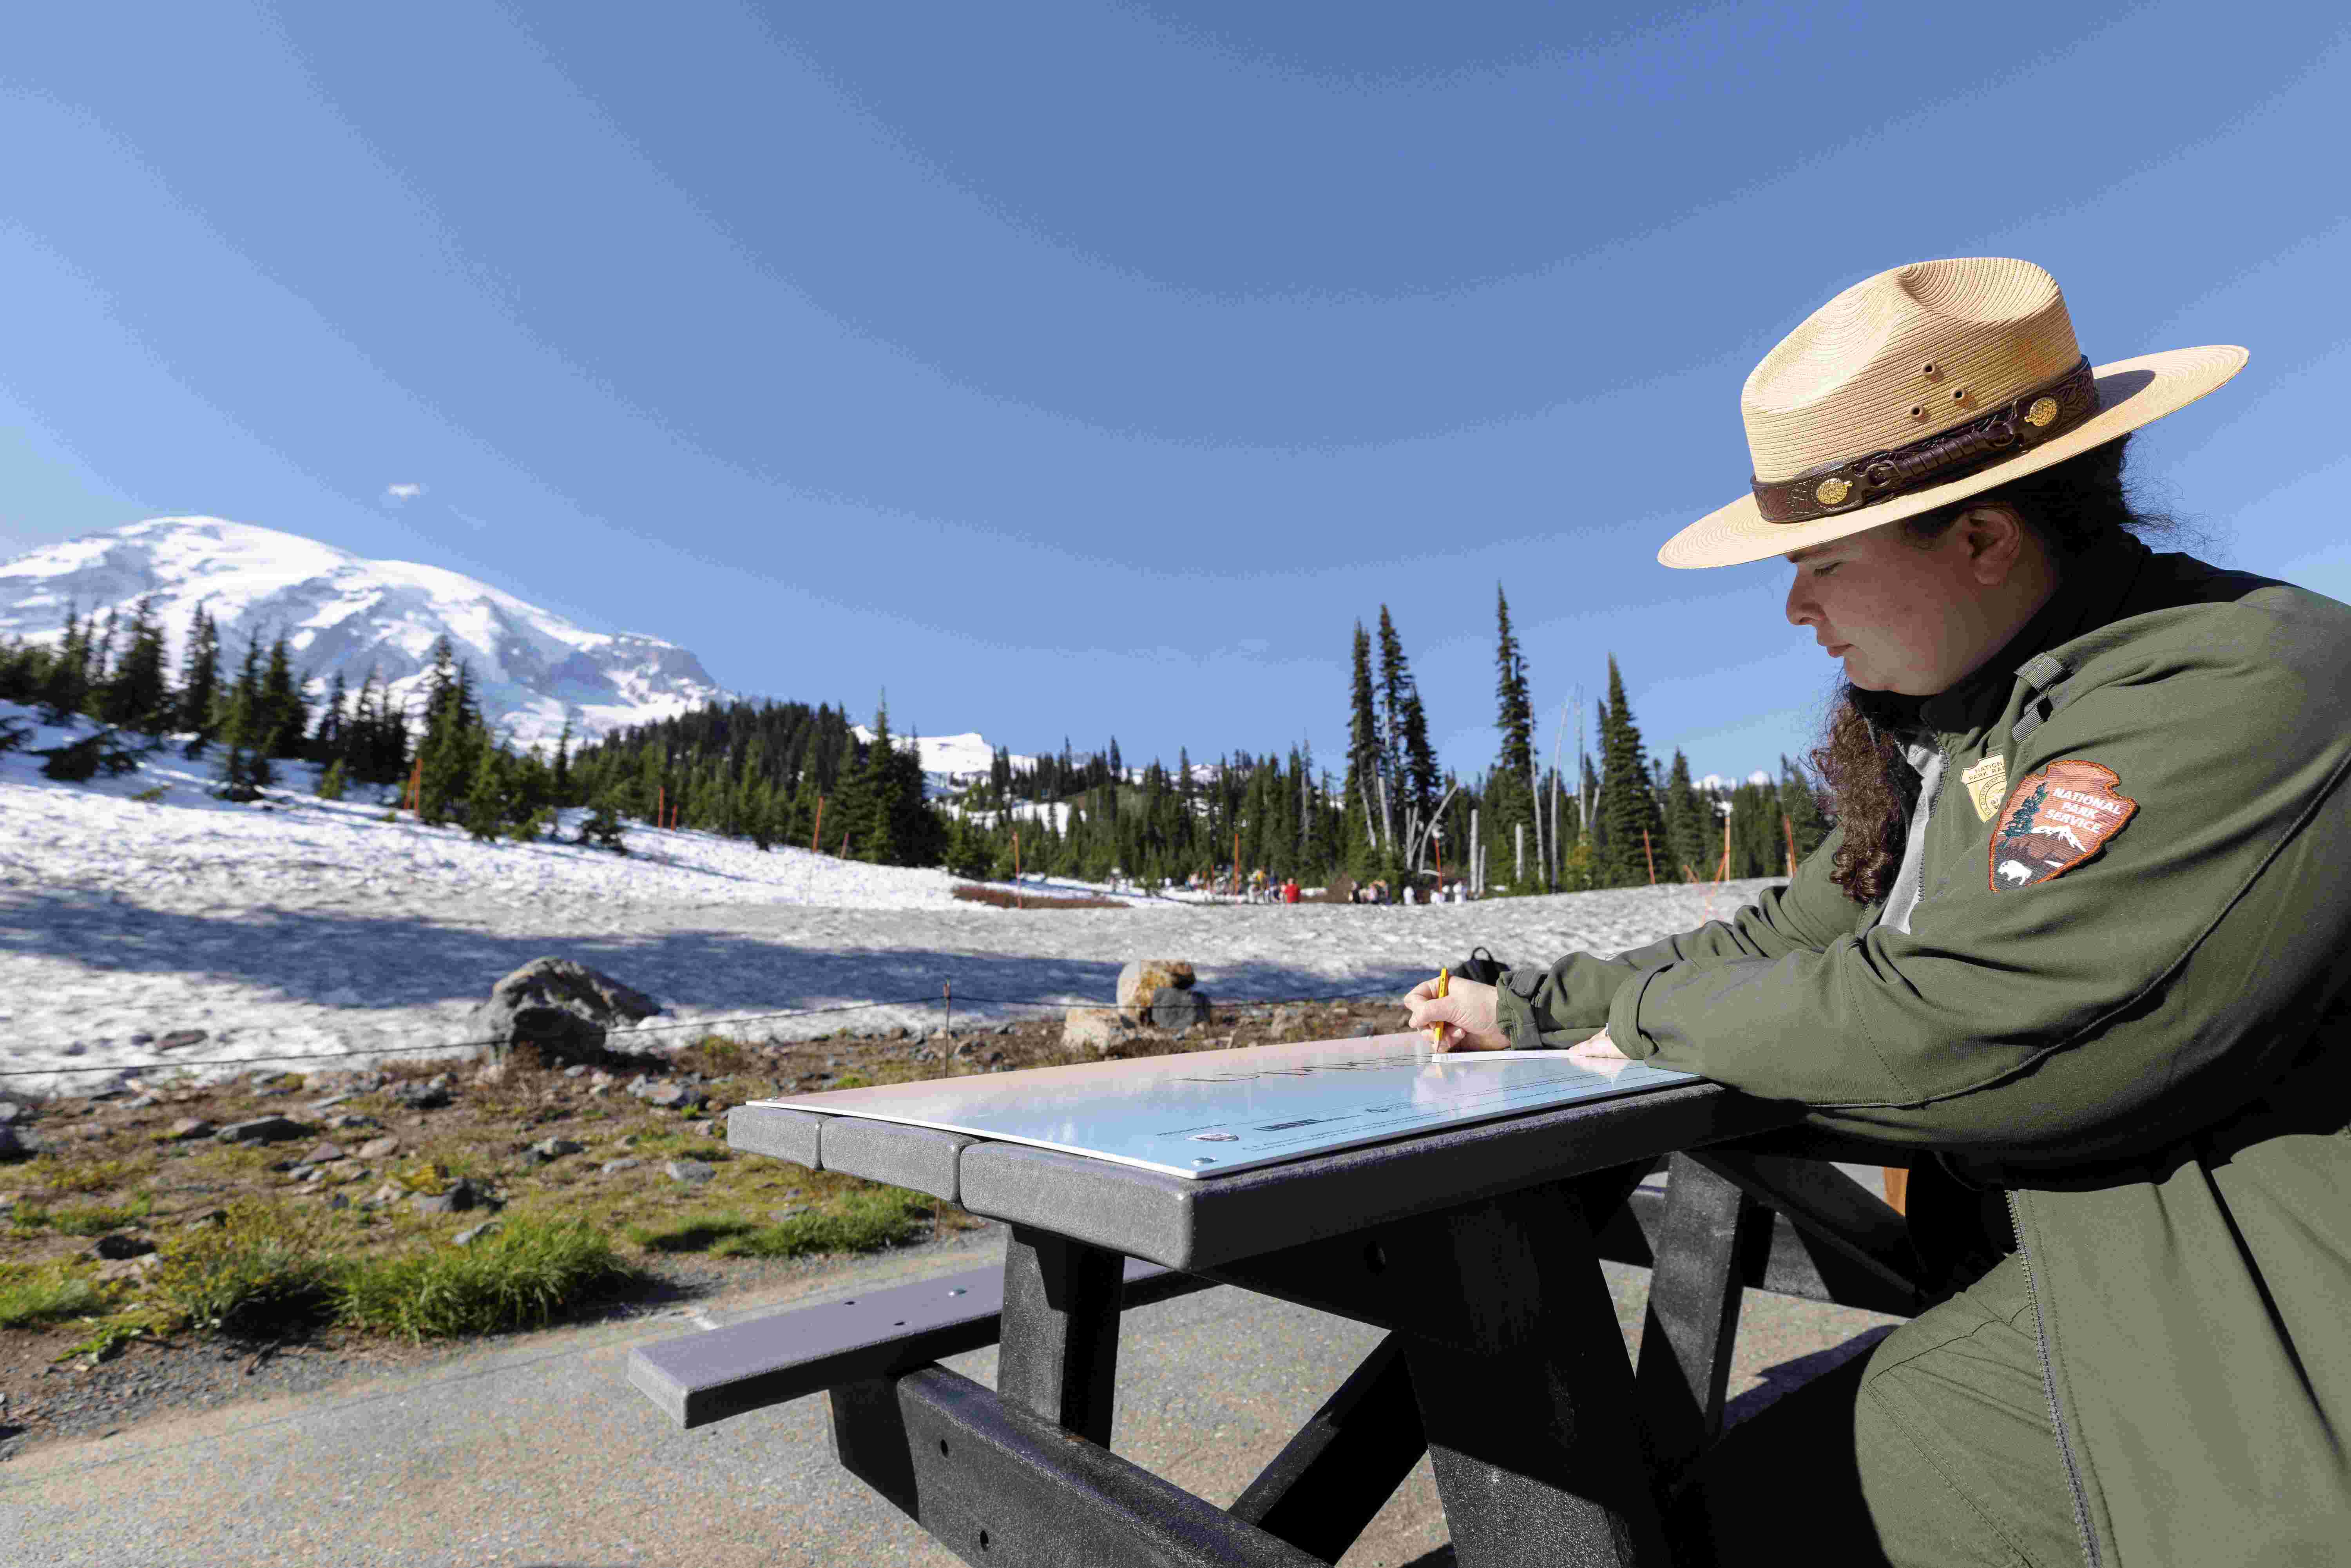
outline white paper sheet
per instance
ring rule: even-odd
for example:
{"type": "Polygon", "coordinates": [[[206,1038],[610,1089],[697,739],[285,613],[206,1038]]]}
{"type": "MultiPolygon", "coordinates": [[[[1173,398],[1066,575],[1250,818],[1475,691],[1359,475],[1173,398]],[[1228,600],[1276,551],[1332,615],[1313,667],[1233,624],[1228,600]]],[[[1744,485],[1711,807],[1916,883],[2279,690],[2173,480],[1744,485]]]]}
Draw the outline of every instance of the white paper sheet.
{"type": "Polygon", "coordinates": [[[1423,1032],[1195,1052],[797,1095],[756,1103],[925,1126],[1097,1157],[1181,1176],[1211,1176],[1427,1130],[1694,1082],[1693,1075],[1631,1062],[1607,1068],[1573,1060],[1562,1051],[1435,1053],[1423,1032]]]}

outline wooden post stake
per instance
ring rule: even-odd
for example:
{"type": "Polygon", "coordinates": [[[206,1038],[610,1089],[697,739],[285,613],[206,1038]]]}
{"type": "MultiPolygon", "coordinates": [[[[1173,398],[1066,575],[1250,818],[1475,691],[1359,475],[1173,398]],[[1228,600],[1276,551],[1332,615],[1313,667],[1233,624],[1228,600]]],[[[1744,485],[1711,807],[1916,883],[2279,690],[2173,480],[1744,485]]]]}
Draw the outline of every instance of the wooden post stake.
{"type": "Polygon", "coordinates": [[[943,996],[945,1007],[945,1020],[943,1028],[943,1034],[948,1036],[952,1035],[952,986],[951,979],[943,983],[943,996]]]}
{"type": "Polygon", "coordinates": [[[1642,832],[1650,885],[1656,886],[1656,878],[1653,849],[1648,830],[1644,826],[1642,832]]]}
{"type": "Polygon", "coordinates": [[[1785,836],[1787,859],[1787,873],[1792,882],[1796,873],[1796,853],[1792,834],[1792,825],[1791,818],[1783,812],[1783,831],[1785,836]]]}
{"type": "Polygon", "coordinates": [[[820,794],[815,816],[811,838],[811,854],[820,853],[820,838],[821,820],[826,798],[820,794]]]}
{"type": "Polygon", "coordinates": [[[1016,907],[1025,909],[1021,889],[1020,850],[1019,831],[1017,827],[1013,830],[1012,845],[1015,861],[1015,883],[1016,907]]]}
{"type": "Polygon", "coordinates": [[[664,785],[657,783],[657,794],[656,811],[653,825],[658,829],[664,826],[666,813],[665,789],[664,785]]]}

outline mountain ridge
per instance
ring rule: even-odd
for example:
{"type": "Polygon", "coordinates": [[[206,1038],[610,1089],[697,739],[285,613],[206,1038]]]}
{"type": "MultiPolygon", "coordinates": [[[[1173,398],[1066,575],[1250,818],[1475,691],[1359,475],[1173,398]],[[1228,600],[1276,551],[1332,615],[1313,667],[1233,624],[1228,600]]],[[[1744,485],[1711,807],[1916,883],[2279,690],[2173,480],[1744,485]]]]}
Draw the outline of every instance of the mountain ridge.
{"type": "Polygon", "coordinates": [[[0,633],[45,643],[61,637],[68,610],[100,618],[110,609],[125,619],[141,598],[151,596],[176,673],[196,606],[205,605],[220,628],[225,662],[233,663],[248,635],[266,642],[283,631],[314,702],[339,672],[354,689],[372,667],[402,701],[423,686],[434,643],[443,634],[475,671],[484,716],[519,746],[553,743],[567,718],[583,739],[733,699],[688,649],[643,633],[594,632],[462,573],[421,563],[371,559],[290,532],[210,517],[158,517],[36,549],[0,565],[0,633]]]}

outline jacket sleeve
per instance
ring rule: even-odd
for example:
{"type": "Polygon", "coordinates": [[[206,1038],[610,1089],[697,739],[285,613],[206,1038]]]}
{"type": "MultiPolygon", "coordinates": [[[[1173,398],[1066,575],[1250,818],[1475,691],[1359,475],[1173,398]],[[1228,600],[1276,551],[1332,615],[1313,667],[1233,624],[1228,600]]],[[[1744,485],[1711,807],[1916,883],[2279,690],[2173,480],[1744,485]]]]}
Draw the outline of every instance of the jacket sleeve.
{"type": "Polygon", "coordinates": [[[2288,589],[2304,612],[2273,614],[2241,604],[2204,611],[2187,632],[2152,635],[2082,666],[2081,689],[2011,752],[2010,778],[2019,781],[2059,760],[2087,760],[2113,768],[2137,811],[2096,853],[2043,882],[1995,890],[1986,827],[1963,863],[1938,864],[1907,933],[1878,926],[1809,949],[1660,964],[1614,991],[1611,1036],[1625,1053],[1770,1097],[1809,1103],[1813,1120],[1882,1138],[2028,1160],[2132,1156],[2207,1124],[2271,1088],[2342,994],[2342,952],[2351,930],[2351,805],[2342,783],[2351,758],[2351,641],[2340,606],[2288,589]]]}
{"type": "Polygon", "coordinates": [[[1702,964],[1729,959],[1773,958],[1800,949],[1818,951],[1858,924],[1866,908],[1848,899],[1829,879],[1842,834],[1834,831],[1802,863],[1785,890],[1767,889],[1756,904],[1740,909],[1728,923],[1720,921],[1605,958],[1588,954],[1572,954],[1545,969],[1506,969],[1497,983],[1498,1014],[1502,1030],[1516,1049],[1566,1047],[1586,1039],[1607,1024],[1611,1002],[1623,986],[1647,969],[1668,964],[1702,964]]]}

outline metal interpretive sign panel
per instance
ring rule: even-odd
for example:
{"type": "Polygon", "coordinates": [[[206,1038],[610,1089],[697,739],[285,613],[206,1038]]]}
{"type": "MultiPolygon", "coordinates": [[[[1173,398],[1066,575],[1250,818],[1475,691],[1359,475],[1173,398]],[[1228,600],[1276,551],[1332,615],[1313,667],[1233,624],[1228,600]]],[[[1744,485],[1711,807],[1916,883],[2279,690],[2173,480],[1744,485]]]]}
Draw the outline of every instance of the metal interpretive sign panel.
{"type": "Polygon", "coordinates": [[[784,1097],[756,1103],[932,1128],[1086,1155],[1186,1177],[1211,1176],[1433,1129],[1695,1082],[1694,1075],[1631,1062],[1593,1064],[1556,1051],[1436,1053],[1422,1032],[1351,1040],[1259,1046],[968,1076],[784,1097]]]}

